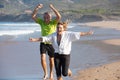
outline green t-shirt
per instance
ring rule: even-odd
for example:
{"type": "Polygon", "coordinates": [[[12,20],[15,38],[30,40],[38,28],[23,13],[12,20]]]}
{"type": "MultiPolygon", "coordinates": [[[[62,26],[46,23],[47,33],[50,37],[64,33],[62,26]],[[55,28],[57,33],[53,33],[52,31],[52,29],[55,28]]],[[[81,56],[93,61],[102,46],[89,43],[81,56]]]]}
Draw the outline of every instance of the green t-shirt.
{"type": "Polygon", "coordinates": [[[46,36],[51,34],[55,32],[56,31],[57,21],[55,19],[50,21],[49,25],[48,23],[47,25],[42,19],[38,18],[36,22],[41,26],[41,34],[42,36],[46,36]]]}

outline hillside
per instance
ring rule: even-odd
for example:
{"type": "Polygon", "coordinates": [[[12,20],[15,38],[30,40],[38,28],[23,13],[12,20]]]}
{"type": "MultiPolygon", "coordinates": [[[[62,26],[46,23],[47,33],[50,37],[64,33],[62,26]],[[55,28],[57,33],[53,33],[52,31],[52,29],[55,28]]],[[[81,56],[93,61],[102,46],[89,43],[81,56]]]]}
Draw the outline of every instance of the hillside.
{"type": "Polygon", "coordinates": [[[39,14],[41,14],[46,11],[51,11],[49,7],[49,4],[52,3],[60,12],[63,17],[63,20],[67,18],[72,19],[72,21],[77,21],[83,19],[81,20],[88,18],[88,19],[95,18],[95,19],[98,18],[98,20],[107,19],[114,19],[119,20],[120,12],[120,0],[43,0],[45,1],[41,0],[0,0],[0,22],[9,21],[17,22],[22,21],[22,22],[25,21],[25,22],[34,21],[31,18],[31,14],[33,10],[37,4],[41,3],[45,6],[40,10],[39,9],[39,14]]]}

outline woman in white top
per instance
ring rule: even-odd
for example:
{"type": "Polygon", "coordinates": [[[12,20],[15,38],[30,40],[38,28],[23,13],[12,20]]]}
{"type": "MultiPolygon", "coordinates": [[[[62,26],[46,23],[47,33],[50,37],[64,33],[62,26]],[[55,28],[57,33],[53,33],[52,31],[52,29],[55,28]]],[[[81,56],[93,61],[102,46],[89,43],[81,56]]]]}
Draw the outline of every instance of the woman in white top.
{"type": "Polygon", "coordinates": [[[62,74],[64,76],[71,76],[72,74],[71,70],[69,69],[70,59],[70,54],[72,41],[79,40],[80,38],[80,36],[89,35],[93,34],[93,33],[92,31],[86,32],[78,32],[66,31],[66,27],[67,27],[66,23],[59,22],[57,25],[57,31],[54,33],[46,37],[36,38],[32,38],[28,39],[32,42],[38,42],[36,41],[46,42],[51,42],[55,50],[54,59],[55,66],[57,78],[57,80],[63,80],[62,78],[62,74]]]}

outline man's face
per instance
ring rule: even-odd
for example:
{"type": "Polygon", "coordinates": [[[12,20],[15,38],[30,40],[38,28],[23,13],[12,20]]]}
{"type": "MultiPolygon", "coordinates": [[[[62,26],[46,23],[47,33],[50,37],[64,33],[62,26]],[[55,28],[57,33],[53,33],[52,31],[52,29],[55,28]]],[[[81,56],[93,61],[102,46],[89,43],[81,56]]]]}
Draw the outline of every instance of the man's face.
{"type": "Polygon", "coordinates": [[[49,23],[51,19],[51,15],[47,13],[45,14],[44,15],[44,19],[45,23],[49,23]]]}

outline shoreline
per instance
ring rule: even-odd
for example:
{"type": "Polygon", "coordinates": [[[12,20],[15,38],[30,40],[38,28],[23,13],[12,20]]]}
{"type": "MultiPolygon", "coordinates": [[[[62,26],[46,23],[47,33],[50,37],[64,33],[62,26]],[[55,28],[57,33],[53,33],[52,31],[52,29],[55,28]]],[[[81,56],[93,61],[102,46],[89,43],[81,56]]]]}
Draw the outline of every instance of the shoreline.
{"type": "MultiPolygon", "coordinates": [[[[73,76],[73,80],[120,80],[120,68],[119,63],[120,65],[120,59],[118,57],[120,56],[111,56],[111,60],[113,60],[113,62],[112,62],[105,64],[104,64],[100,66],[90,68],[83,70],[78,71],[77,75],[73,76]],[[118,60],[114,62],[114,60],[114,59],[118,60]]],[[[94,42],[93,42],[93,45],[97,47],[98,47],[104,51],[110,52],[110,54],[116,53],[120,53],[119,48],[120,50],[119,46],[120,48],[120,38],[116,39],[113,39],[101,40],[94,42]],[[94,44],[94,43],[97,43],[101,45],[98,45],[94,44]],[[106,44],[108,45],[105,45],[106,44]]],[[[97,21],[95,22],[91,22],[85,23],[85,26],[93,27],[106,28],[111,28],[116,30],[120,30],[120,27],[117,27],[120,25],[120,21],[97,21]]]]}
{"type": "Polygon", "coordinates": [[[108,21],[102,21],[90,22],[85,23],[86,26],[98,27],[103,28],[112,28],[118,30],[120,30],[119,24],[120,26],[120,21],[110,20],[108,21]]]}
{"type": "MultiPolygon", "coordinates": [[[[87,26],[93,27],[106,28],[111,28],[116,30],[120,30],[119,24],[120,26],[120,21],[114,21],[110,20],[112,21],[103,21],[89,22],[84,24],[87,26]]],[[[109,40],[103,40],[103,42],[107,44],[118,45],[119,47],[120,43],[120,39],[113,39],[109,40]]]]}
{"type": "MultiPolygon", "coordinates": [[[[0,43],[1,54],[1,58],[0,60],[2,68],[1,69],[1,74],[0,76],[3,77],[11,76],[15,77],[16,75],[21,76],[32,75],[37,75],[37,77],[41,79],[43,72],[40,65],[39,60],[40,62],[39,53],[39,43],[33,43],[26,41],[4,41],[0,43]],[[15,73],[11,72],[13,71],[18,71],[15,73]],[[28,67],[29,65],[29,69],[28,67]],[[7,74],[9,75],[6,75],[7,74]]],[[[120,38],[111,38],[113,39],[99,40],[93,40],[95,41],[90,40],[84,41],[80,41],[81,43],[81,45],[77,44],[79,43],[79,41],[72,45],[74,46],[72,52],[73,50],[74,55],[71,57],[76,57],[72,59],[73,63],[75,64],[73,64],[70,66],[75,69],[76,68],[79,70],[78,67],[81,68],[85,66],[87,68],[85,68],[86,72],[82,73],[80,73],[84,71],[84,69],[80,70],[77,74],[76,72],[78,72],[75,70],[75,74],[76,74],[69,78],[65,78],[65,80],[69,80],[73,78],[73,80],[85,80],[83,79],[90,80],[89,78],[87,79],[87,76],[91,76],[91,78],[93,78],[92,75],[93,74],[96,75],[96,73],[94,74],[95,68],[92,68],[94,70],[90,71],[89,70],[91,69],[90,66],[93,65],[93,67],[95,67],[94,64],[98,66],[97,67],[103,62],[102,64],[105,64],[105,66],[109,63],[103,63],[105,62],[101,60],[107,59],[106,58],[106,56],[104,58],[104,55],[108,55],[107,57],[109,57],[108,62],[112,64],[115,66],[118,66],[115,64],[112,63],[116,61],[119,61],[120,59],[119,60],[120,55],[117,54],[120,53],[120,38]],[[74,63],[76,60],[80,59],[80,58],[82,59],[80,63],[79,61],[79,65],[78,63],[74,63]],[[84,79],[80,77],[78,77],[82,75],[80,74],[84,75],[84,79]],[[89,53],[94,53],[91,55],[89,55],[89,53]],[[87,62],[84,62],[82,64],[82,60],[87,62]],[[79,56],[78,53],[81,52],[81,53],[79,56]],[[86,64],[86,63],[90,62],[90,64],[86,64]],[[113,54],[114,52],[115,54],[115,55],[113,54]],[[98,57],[98,59],[95,58],[98,57]],[[87,49],[88,51],[85,50],[87,49]],[[86,54],[81,54],[84,53],[86,54]],[[95,62],[92,61],[94,60],[95,62]],[[96,62],[99,61],[101,62],[96,62]],[[85,65],[83,64],[85,63],[85,65]],[[74,50],[75,49],[77,50],[74,50]],[[94,58],[96,59],[93,59],[94,58]]],[[[109,28],[113,28],[103,24],[111,22],[113,21],[106,21],[108,22],[103,21],[102,20],[98,26],[94,23],[99,23],[99,21],[97,22],[90,22],[91,25],[87,25],[89,27],[94,27],[109,28]]],[[[115,31],[119,29],[120,28],[115,27],[115,31]]],[[[115,24],[115,21],[113,26],[119,25],[117,24],[115,24]]],[[[105,68],[102,73],[100,74],[105,74],[104,73],[105,68]]],[[[96,79],[92,79],[93,80],[98,79],[100,78],[94,78],[96,79]]],[[[88,23],[83,24],[85,25],[88,23]]],[[[116,72],[113,73],[117,74],[116,72]]],[[[100,71],[99,68],[98,70],[100,71]]],[[[74,70],[73,73],[74,75],[74,70]]],[[[99,76],[99,73],[97,73],[98,74],[99,76]]],[[[110,26],[112,26],[111,24],[110,26]]],[[[28,77],[30,76],[26,76],[28,77]]],[[[113,80],[115,80],[114,78],[113,80]]]]}

